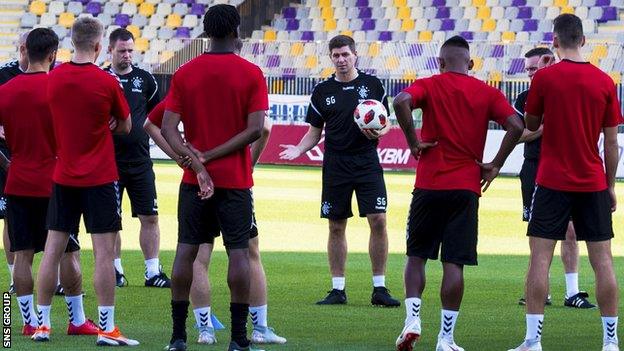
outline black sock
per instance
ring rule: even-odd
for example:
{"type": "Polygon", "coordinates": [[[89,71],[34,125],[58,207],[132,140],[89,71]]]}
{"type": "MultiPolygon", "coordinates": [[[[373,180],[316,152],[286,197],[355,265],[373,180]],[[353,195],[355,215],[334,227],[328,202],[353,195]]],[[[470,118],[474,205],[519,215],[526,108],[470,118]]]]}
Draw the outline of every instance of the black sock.
{"type": "Polygon", "coordinates": [[[230,304],[231,318],[231,339],[236,342],[239,346],[243,347],[247,347],[250,343],[247,337],[247,330],[246,325],[248,317],[249,309],[249,304],[233,303],[230,304]]]}
{"type": "Polygon", "coordinates": [[[170,343],[172,343],[176,340],[181,339],[186,342],[187,338],[186,329],[186,321],[188,313],[189,301],[175,301],[171,301],[172,310],[173,330],[171,339],[170,343]]]}

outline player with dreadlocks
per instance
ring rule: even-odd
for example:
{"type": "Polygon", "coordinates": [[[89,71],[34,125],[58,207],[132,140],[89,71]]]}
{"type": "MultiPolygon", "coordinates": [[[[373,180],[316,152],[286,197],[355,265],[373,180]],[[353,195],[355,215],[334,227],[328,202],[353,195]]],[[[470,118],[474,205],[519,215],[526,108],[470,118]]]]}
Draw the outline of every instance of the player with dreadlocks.
{"type": "Polygon", "coordinates": [[[176,154],[193,160],[190,169],[186,169],[180,186],[178,208],[178,242],[171,280],[173,331],[167,351],[186,350],[186,322],[189,304],[189,293],[193,276],[193,265],[200,244],[208,242],[220,231],[228,254],[228,283],[231,294],[231,340],[228,350],[250,350],[250,342],[247,337],[246,323],[249,312],[250,265],[249,260],[249,242],[253,226],[253,207],[250,189],[253,185],[251,156],[248,145],[260,137],[268,102],[266,82],[261,69],[235,54],[240,17],[235,7],[228,5],[216,5],[209,8],[204,18],[204,29],[211,42],[210,50],[184,65],[174,74],[166,104],[161,133],[176,154]],[[177,127],[180,122],[184,123],[186,145],[177,127]]]}

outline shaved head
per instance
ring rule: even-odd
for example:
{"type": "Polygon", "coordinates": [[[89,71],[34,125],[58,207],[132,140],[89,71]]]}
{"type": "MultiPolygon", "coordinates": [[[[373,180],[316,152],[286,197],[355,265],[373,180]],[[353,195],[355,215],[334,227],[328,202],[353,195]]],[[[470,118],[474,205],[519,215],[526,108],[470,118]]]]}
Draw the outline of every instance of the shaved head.
{"type": "Polygon", "coordinates": [[[23,45],[26,43],[26,40],[30,32],[31,31],[26,31],[22,33],[21,33],[18,38],[17,44],[18,46],[23,45]]]}
{"type": "Polygon", "coordinates": [[[18,58],[20,68],[24,71],[26,71],[28,67],[28,56],[26,48],[26,41],[30,32],[31,31],[25,31],[19,35],[16,45],[18,47],[19,55],[19,60],[18,58]]]}
{"type": "Polygon", "coordinates": [[[466,74],[472,68],[473,64],[470,55],[469,43],[463,38],[459,36],[454,36],[446,41],[441,47],[438,60],[439,62],[440,71],[443,72],[451,71],[466,74]]]}

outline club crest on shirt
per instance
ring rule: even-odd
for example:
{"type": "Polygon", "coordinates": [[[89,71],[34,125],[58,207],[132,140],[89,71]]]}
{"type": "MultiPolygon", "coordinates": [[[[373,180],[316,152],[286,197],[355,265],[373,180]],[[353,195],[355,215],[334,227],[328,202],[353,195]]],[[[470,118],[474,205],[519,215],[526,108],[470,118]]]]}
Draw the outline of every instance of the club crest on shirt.
{"type": "Polygon", "coordinates": [[[142,93],[143,91],[142,87],[143,83],[143,79],[139,77],[134,77],[132,80],[132,92],[142,93]]]}
{"type": "Polygon", "coordinates": [[[358,93],[361,99],[367,99],[370,91],[367,86],[361,85],[363,86],[358,87],[358,93]]]}

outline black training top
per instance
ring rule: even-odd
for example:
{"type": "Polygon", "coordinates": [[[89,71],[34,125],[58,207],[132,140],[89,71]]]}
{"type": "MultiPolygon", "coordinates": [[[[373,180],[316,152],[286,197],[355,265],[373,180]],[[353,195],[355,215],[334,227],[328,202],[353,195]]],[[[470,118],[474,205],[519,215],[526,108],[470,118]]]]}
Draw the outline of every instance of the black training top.
{"type": "Polygon", "coordinates": [[[358,76],[350,82],[340,82],[336,80],[334,75],[316,85],[311,96],[311,102],[307,112],[306,122],[315,127],[320,128],[325,127],[325,154],[355,154],[369,152],[376,152],[377,140],[370,140],[365,137],[354,120],[354,111],[358,104],[367,99],[374,99],[382,102],[388,110],[388,104],[385,89],[381,82],[377,77],[358,71],[358,76]]]}
{"type": "MultiPolygon", "coordinates": [[[[524,159],[538,160],[539,158],[541,146],[541,137],[529,142],[526,142],[524,148],[524,159]]],[[[518,95],[514,104],[514,108],[520,117],[524,120],[525,106],[528,95],[528,89],[518,95]]]]}
{"type": "MultiPolygon", "coordinates": [[[[150,160],[149,145],[149,137],[142,127],[148,114],[159,102],[158,89],[158,84],[152,74],[134,65],[130,73],[123,75],[116,75],[119,79],[124,89],[124,94],[131,110],[132,127],[129,135],[115,135],[114,139],[115,153],[117,162],[134,162],[150,160]]],[[[110,66],[105,68],[106,71],[113,72],[110,66]]]]}
{"type": "MultiPolygon", "coordinates": [[[[20,67],[18,60],[14,60],[6,63],[0,66],[0,86],[4,84],[13,78],[20,74],[24,73],[20,67]]],[[[8,148],[5,139],[0,138],[0,148],[8,157],[8,148]]]]}

